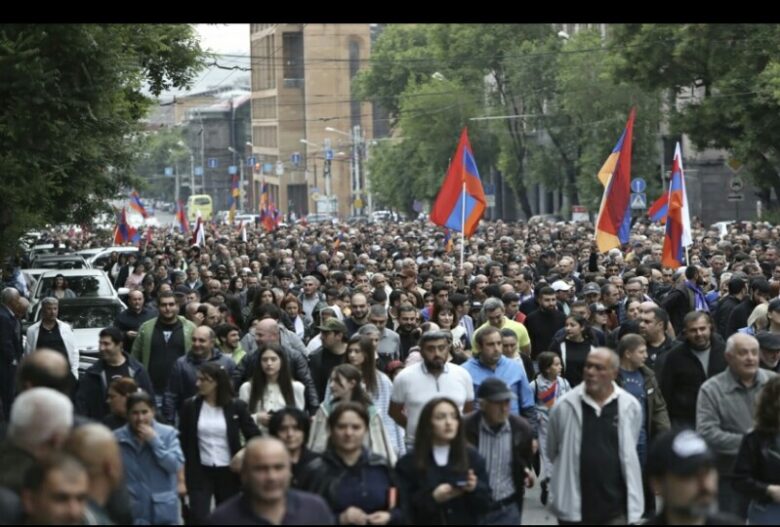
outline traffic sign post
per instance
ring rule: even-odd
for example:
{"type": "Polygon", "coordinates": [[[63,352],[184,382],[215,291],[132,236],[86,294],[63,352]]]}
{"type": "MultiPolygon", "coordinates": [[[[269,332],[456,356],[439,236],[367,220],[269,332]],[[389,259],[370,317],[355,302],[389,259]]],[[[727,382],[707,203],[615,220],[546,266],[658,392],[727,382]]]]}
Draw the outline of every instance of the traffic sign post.
{"type": "Polygon", "coordinates": [[[234,175],[238,173],[238,167],[234,165],[232,165],[228,167],[228,172],[230,175],[234,175]]]}
{"type": "Polygon", "coordinates": [[[208,169],[209,168],[218,168],[219,164],[219,162],[218,158],[209,158],[207,162],[208,169]]]}
{"type": "Polygon", "coordinates": [[[246,166],[251,167],[252,167],[256,164],[257,160],[258,159],[254,156],[251,156],[246,158],[246,166]]]}
{"type": "Polygon", "coordinates": [[[631,209],[647,209],[647,199],[645,193],[631,193],[630,206],[631,209]]]}
{"type": "Polygon", "coordinates": [[[640,193],[644,193],[646,190],[646,181],[641,178],[636,178],[632,180],[630,185],[632,192],[639,194],[640,193]]]}

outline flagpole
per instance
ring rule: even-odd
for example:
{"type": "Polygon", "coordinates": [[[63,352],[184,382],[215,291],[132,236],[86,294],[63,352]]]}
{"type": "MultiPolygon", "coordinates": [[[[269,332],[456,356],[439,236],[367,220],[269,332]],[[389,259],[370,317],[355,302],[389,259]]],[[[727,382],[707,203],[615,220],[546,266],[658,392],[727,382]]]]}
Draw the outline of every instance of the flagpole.
{"type": "Polygon", "coordinates": [[[466,183],[464,179],[462,186],[462,211],[461,215],[462,219],[461,230],[462,237],[461,244],[460,267],[462,273],[464,265],[465,247],[465,221],[466,199],[466,183]]]}
{"type": "Polygon", "coordinates": [[[685,248],[685,252],[686,266],[690,265],[689,262],[689,248],[687,245],[685,248]]]}

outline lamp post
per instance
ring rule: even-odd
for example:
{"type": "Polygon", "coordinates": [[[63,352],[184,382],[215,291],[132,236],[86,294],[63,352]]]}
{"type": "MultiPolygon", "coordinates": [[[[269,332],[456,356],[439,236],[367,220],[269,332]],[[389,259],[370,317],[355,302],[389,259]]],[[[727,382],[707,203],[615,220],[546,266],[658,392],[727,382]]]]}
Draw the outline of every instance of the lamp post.
{"type": "MultiPolygon", "coordinates": [[[[325,131],[336,133],[350,138],[353,149],[352,164],[352,191],[353,197],[351,205],[352,214],[356,214],[358,208],[355,205],[361,193],[366,186],[363,181],[362,160],[363,162],[362,149],[365,142],[363,137],[360,124],[353,126],[351,134],[332,127],[326,127],[325,131]]],[[[369,208],[369,215],[372,211],[372,200],[369,194],[367,198],[369,208]]]]}

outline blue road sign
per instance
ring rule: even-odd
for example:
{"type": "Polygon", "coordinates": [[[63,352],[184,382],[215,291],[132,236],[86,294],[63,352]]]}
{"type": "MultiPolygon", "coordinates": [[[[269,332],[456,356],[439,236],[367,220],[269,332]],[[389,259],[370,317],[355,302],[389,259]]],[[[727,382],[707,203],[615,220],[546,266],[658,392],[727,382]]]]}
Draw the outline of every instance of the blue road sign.
{"type": "Polygon", "coordinates": [[[202,166],[196,166],[194,172],[196,176],[203,176],[204,170],[202,166]]]}
{"type": "Polygon", "coordinates": [[[646,189],[646,181],[641,178],[634,178],[630,184],[632,192],[637,193],[644,193],[646,189]]]}
{"type": "Polygon", "coordinates": [[[230,175],[234,175],[238,173],[238,167],[234,165],[232,165],[228,167],[228,172],[230,175]]]}
{"type": "Polygon", "coordinates": [[[219,164],[219,162],[218,158],[209,158],[207,162],[208,169],[209,168],[218,168],[219,164]]]}
{"type": "Polygon", "coordinates": [[[266,173],[271,173],[274,169],[274,165],[271,163],[264,163],[263,168],[263,172],[266,173]]]}
{"type": "Polygon", "coordinates": [[[331,148],[327,148],[325,151],[325,159],[328,160],[333,160],[333,151],[331,148]]]}
{"type": "Polygon", "coordinates": [[[258,159],[254,156],[250,156],[252,157],[247,157],[246,162],[246,166],[251,167],[252,167],[256,164],[257,160],[258,159]]]}
{"type": "Polygon", "coordinates": [[[174,172],[173,167],[165,167],[165,176],[172,177],[170,176],[174,176],[174,172]]]}
{"type": "Polygon", "coordinates": [[[294,166],[297,167],[300,165],[301,161],[301,156],[300,152],[294,152],[291,156],[291,161],[294,166]]]}

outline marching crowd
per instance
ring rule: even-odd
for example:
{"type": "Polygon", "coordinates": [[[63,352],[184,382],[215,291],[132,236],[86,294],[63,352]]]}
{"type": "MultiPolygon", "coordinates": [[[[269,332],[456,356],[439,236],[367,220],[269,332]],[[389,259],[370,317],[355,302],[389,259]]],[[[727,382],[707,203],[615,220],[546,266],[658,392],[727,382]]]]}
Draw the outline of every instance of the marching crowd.
{"type": "MultiPolygon", "coordinates": [[[[115,253],[103,269],[116,288],[128,287],[127,309],[99,333],[97,361],[81,370],[70,324],[58,318],[59,301],[73,294],[63,276],[41,302],[41,320],[22,330],[29,303],[18,260],[4,269],[0,311],[0,393],[4,426],[0,432],[0,523],[99,524],[448,524],[521,525],[526,489],[539,484],[542,501],[562,524],[778,524],[780,515],[780,228],[761,223],[736,223],[724,234],[695,222],[689,265],[672,270],[661,266],[663,230],[637,221],[629,245],[599,255],[590,225],[582,223],[498,223],[483,222],[474,236],[451,251],[441,230],[422,222],[283,226],[271,232],[249,228],[246,242],[233,227],[210,225],[204,246],[160,229],[134,253],[115,253]]],[[[76,238],[54,229],[45,236],[62,252],[110,245],[109,235],[86,232],[76,238]]]]}

